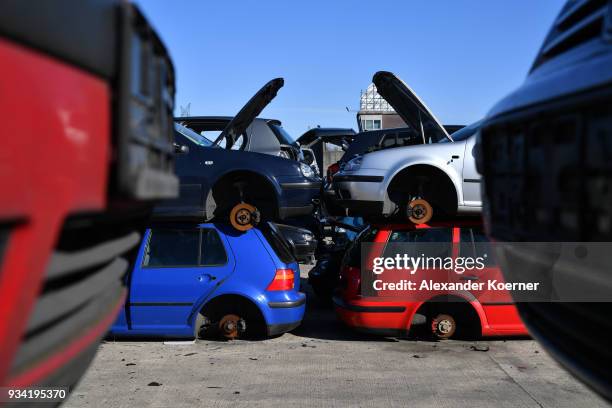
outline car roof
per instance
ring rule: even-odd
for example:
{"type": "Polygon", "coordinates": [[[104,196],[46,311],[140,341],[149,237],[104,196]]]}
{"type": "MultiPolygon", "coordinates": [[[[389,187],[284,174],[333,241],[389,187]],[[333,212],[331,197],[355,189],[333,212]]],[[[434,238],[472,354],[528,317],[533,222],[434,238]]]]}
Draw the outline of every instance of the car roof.
{"type": "MultiPolygon", "coordinates": [[[[224,116],[220,115],[218,116],[193,116],[179,117],[175,117],[174,120],[178,122],[199,122],[197,121],[206,122],[228,122],[232,120],[234,116],[224,116]]],[[[280,120],[276,119],[262,118],[258,117],[253,120],[256,121],[264,121],[267,123],[278,125],[282,125],[282,122],[280,120]]]]}
{"type": "Polygon", "coordinates": [[[377,224],[372,224],[372,227],[378,228],[379,230],[384,231],[410,230],[423,229],[441,227],[461,227],[482,226],[483,224],[481,217],[466,217],[466,218],[435,221],[427,224],[399,223],[377,224]]]}

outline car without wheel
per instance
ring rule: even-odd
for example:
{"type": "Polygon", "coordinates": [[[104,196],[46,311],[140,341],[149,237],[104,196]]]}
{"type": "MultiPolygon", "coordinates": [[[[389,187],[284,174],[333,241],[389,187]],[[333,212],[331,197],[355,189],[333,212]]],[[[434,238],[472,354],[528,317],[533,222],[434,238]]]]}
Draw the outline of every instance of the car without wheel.
{"type": "Polygon", "coordinates": [[[141,244],[135,266],[128,278],[128,299],[108,335],[115,337],[129,336],[182,337],[219,337],[230,339],[245,337],[254,338],[277,335],[291,330],[300,324],[305,310],[306,295],[300,292],[299,266],[284,238],[273,225],[262,224],[260,228],[239,232],[225,224],[173,225],[165,223],[148,229],[141,244]]]}
{"type": "MultiPolygon", "coordinates": [[[[397,224],[372,225],[363,231],[349,248],[342,262],[338,288],[333,299],[338,318],[347,325],[359,331],[380,335],[401,336],[414,332],[440,339],[457,337],[500,336],[524,336],[528,334],[508,291],[487,290],[486,282],[503,280],[502,274],[492,253],[490,243],[484,234],[481,220],[463,219],[459,222],[435,222],[417,225],[411,223],[397,224]],[[447,259],[465,257],[484,259],[483,267],[459,274],[439,267],[420,268],[410,279],[416,282],[415,289],[404,291],[385,290],[373,280],[386,276],[386,281],[391,281],[390,270],[380,275],[373,274],[371,269],[363,272],[364,260],[377,256],[393,258],[399,255],[420,256],[424,255],[447,259]],[[451,290],[443,288],[443,284],[461,283],[483,283],[483,286],[472,285],[469,289],[451,290]],[[421,289],[420,284],[429,281],[439,285],[441,289],[421,289]]],[[[405,277],[407,272],[403,269],[396,277],[405,277]]]]}
{"type": "Polygon", "coordinates": [[[407,142],[398,140],[399,133],[392,133],[387,143],[394,148],[386,149],[384,140],[379,149],[356,156],[342,164],[340,171],[334,175],[332,182],[337,204],[349,210],[349,214],[377,218],[387,218],[395,216],[417,223],[427,223],[434,214],[450,216],[475,214],[481,212],[480,177],[476,170],[473,153],[476,137],[480,124],[477,122],[454,133],[452,138],[431,112],[408,86],[392,73],[378,72],[373,79],[380,94],[392,104],[400,116],[416,130],[420,143],[414,142],[414,137],[410,137],[407,142]],[[398,143],[405,146],[397,147],[398,143]]]}
{"type": "Polygon", "coordinates": [[[213,142],[206,137],[206,131],[199,125],[200,133],[184,125],[185,118],[175,121],[175,137],[179,154],[176,159],[176,171],[180,179],[180,195],[178,199],[165,202],[154,210],[156,219],[179,219],[192,218],[208,221],[228,220],[238,230],[247,230],[264,220],[281,220],[311,214],[320,192],[321,180],[310,165],[299,160],[299,146],[295,146],[296,150],[282,151],[278,137],[281,128],[277,121],[255,120],[257,116],[272,99],[283,84],[282,79],[278,78],[267,83],[227,124],[213,142]],[[265,139],[279,150],[264,153],[255,149],[255,145],[261,146],[267,143],[257,144],[260,139],[265,139]],[[254,129],[260,126],[265,130],[248,133],[249,125],[254,129]],[[292,151],[296,156],[287,157],[283,152],[292,151]]]}

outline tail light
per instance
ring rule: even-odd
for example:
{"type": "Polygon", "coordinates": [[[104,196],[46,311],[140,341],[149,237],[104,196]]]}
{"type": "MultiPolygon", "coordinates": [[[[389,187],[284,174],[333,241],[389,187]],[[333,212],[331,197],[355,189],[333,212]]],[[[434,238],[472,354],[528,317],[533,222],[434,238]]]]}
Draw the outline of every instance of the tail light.
{"type": "Polygon", "coordinates": [[[327,182],[329,183],[331,182],[334,175],[339,171],[340,167],[340,166],[337,162],[335,163],[330,165],[327,170],[327,182]]]}
{"type": "Polygon", "coordinates": [[[277,269],[276,273],[274,278],[267,288],[268,291],[277,291],[290,290],[294,288],[294,271],[291,269],[277,269]]]}

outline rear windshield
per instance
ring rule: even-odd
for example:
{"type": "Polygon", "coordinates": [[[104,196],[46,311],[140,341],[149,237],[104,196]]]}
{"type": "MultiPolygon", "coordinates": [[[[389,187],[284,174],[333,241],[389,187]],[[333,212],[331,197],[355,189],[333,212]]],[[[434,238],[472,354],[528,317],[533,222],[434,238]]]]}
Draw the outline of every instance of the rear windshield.
{"type": "Polygon", "coordinates": [[[295,258],[286,239],[273,227],[266,226],[261,228],[262,233],[272,248],[276,255],[282,262],[287,264],[291,263],[296,262],[295,258]]]}
{"type": "Polygon", "coordinates": [[[376,228],[369,227],[360,232],[356,239],[350,246],[347,251],[343,262],[345,266],[347,266],[359,268],[361,263],[361,243],[371,242],[375,239],[378,229],[376,228]]]}

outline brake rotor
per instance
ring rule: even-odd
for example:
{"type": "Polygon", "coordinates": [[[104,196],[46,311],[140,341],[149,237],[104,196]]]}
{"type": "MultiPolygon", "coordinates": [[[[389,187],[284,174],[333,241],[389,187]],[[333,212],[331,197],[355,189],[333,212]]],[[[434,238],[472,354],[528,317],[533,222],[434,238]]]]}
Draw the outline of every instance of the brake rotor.
{"type": "Polygon", "coordinates": [[[227,339],[235,339],[239,337],[240,333],[244,332],[245,328],[245,321],[238,316],[233,314],[229,314],[224,316],[220,321],[218,326],[220,334],[227,339]]]}
{"type": "Polygon", "coordinates": [[[414,199],[408,203],[407,213],[409,220],[415,224],[424,224],[431,220],[433,213],[433,208],[426,200],[422,199],[414,199]]]}
{"type": "Polygon", "coordinates": [[[259,223],[260,219],[260,214],[256,207],[246,203],[240,203],[233,207],[230,213],[230,223],[236,230],[241,231],[248,231],[259,223]]]}
{"type": "Polygon", "coordinates": [[[446,314],[441,314],[432,319],[432,324],[431,326],[432,332],[437,338],[441,339],[445,339],[449,338],[453,336],[455,332],[457,327],[455,319],[451,316],[446,314]]]}

